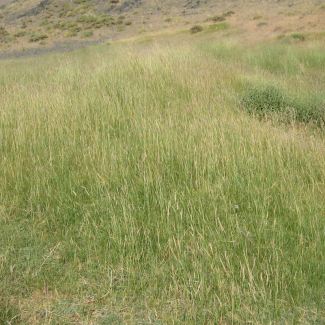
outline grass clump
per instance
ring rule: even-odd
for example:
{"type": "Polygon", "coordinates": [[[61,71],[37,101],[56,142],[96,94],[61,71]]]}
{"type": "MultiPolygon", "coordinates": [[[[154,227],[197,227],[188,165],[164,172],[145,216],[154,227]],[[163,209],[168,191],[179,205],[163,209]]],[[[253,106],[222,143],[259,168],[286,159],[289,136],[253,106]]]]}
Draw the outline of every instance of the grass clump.
{"type": "Polygon", "coordinates": [[[200,25],[195,25],[190,28],[190,33],[193,34],[198,33],[202,31],[203,31],[203,27],[200,25]]]}
{"type": "Polygon", "coordinates": [[[223,16],[215,16],[211,18],[211,21],[216,22],[222,22],[226,20],[225,16],[221,15],[223,16]]]}
{"type": "Polygon", "coordinates": [[[93,30],[87,30],[89,31],[84,31],[86,32],[82,33],[81,37],[84,38],[93,36],[94,32],[93,30]]]}
{"type": "Polygon", "coordinates": [[[282,112],[286,106],[286,100],[283,90],[275,86],[271,85],[266,86],[258,87],[252,87],[247,90],[243,96],[242,103],[245,108],[249,113],[253,113],[262,116],[266,115],[267,113],[282,112]]]}
{"type": "Polygon", "coordinates": [[[266,22],[261,22],[256,25],[259,27],[260,27],[268,25],[268,23],[266,22]]]}
{"type": "Polygon", "coordinates": [[[37,42],[41,40],[43,40],[49,37],[47,36],[49,35],[43,34],[35,34],[31,36],[29,40],[29,42],[37,42]]]}
{"type": "Polygon", "coordinates": [[[305,41],[306,40],[306,36],[305,34],[297,33],[293,33],[292,35],[291,33],[291,38],[295,40],[301,41],[305,41]]]}
{"type": "Polygon", "coordinates": [[[224,22],[225,23],[219,23],[210,25],[209,28],[211,30],[215,32],[222,31],[229,29],[229,24],[224,22]]]}
{"type": "Polygon", "coordinates": [[[14,37],[20,38],[18,37],[23,37],[29,34],[28,33],[27,31],[20,31],[16,33],[15,32],[14,37]]]}
{"type": "Polygon", "coordinates": [[[244,94],[241,101],[242,105],[249,113],[259,117],[275,117],[279,120],[288,123],[296,121],[304,123],[311,123],[323,127],[325,120],[325,98],[314,96],[310,96],[306,98],[288,94],[283,88],[272,85],[267,85],[263,86],[250,87],[244,94]]]}
{"type": "Polygon", "coordinates": [[[0,26],[0,40],[3,39],[9,35],[9,32],[4,28],[6,27],[0,26]]]}

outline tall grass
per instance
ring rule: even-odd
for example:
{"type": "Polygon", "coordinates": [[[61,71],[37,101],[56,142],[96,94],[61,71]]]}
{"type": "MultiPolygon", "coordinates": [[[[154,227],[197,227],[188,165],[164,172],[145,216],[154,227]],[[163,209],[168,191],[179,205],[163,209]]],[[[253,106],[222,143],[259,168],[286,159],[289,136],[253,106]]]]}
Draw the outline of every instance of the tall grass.
{"type": "MultiPolygon", "coordinates": [[[[262,61],[247,62],[249,47],[242,56],[231,51],[232,45],[172,44],[166,43],[146,45],[127,44],[98,47],[68,55],[58,55],[40,59],[0,62],[0,289],[0,323],[21,324],[205,324],[320,324],[324,322],[325,240],[324,197],[325,171],[323,135],[294,126],[288,129],[256,120],[238,108],[240,95],[248,82],[266,80],[261,48],[255,56],[262,61]],[[227,47],[234,60],[220,55],[227,47]]],[[[301,63],[305,49],[292,45],[291,56],[301,63]]],[[[307,83],[314,70],[310,68],[301,82],[307,83]]],[[[292,76],[285,74],[281,78],[284,85],[292,76]]]]}

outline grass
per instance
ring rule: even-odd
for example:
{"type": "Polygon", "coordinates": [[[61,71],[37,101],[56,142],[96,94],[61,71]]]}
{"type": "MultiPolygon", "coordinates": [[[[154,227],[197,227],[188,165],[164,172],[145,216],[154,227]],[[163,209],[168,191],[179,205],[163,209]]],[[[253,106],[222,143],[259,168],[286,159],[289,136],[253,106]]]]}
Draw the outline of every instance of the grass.
{"type": "Polygon", "coordinates": [[[233,41],[221,42],[206,34],[194,41],[190,35],[175,40],[137,44],[127,42],[87,49],[71,54],[32,59],[0,62],[0,156],[0,323],[23,324],[274,324],[321,324],[325,322],[324,279],[324,204],[325,164],[323,159],[324,137],[322,129],[293,123],[289,126],[257,120],[244,111],[240,100],[250,84],[260,89],[271,80],[287,94],[307,100],[314,92],[320,99],[324,94],[324,43],[310,41],[288,44],[277,43],[246,46],[233,41]]]}

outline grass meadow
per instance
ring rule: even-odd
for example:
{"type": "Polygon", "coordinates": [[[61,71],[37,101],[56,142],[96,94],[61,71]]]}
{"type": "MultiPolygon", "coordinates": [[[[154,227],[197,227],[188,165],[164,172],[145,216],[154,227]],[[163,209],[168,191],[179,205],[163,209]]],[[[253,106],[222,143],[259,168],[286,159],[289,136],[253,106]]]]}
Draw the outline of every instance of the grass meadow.
{"type": "Polygon", "coordinates": [[[246,45],[234,40],[215,40],[209,36],[189,35],[181,39],[152,39],[103,45],[67,54],[0,62],[0,324],[278,324],[325,324],[325,164],[324,153],[325,41],[283,41],[246,45]]]}

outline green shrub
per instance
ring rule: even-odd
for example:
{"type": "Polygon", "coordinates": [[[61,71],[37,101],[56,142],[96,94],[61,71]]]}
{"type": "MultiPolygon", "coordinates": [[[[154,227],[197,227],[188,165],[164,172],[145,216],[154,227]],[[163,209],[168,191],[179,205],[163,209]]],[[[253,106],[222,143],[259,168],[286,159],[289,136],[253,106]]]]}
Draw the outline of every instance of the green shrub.
{"type": "Polygon", "coordinates": [[[215,32],[226,30],[229,28],[229,24],[224,22],[223,23],[219,23],[210,25],[209,28],[211,30],[215,32]]]}
{"type": "Polygon", "coordinates": [[[132,25],[132,22],[130,21],[126,21],[125,24],[127,26],[132,25]]]}
{"type": "Polygon", "coordinates": [[[269,112],[282,112],[286,104],[284,93],[281,89],[276,87],[272,85],[261,87],[252,87],[247,90],[242,98],[242,103],[244,107],[248,112],[253,113],[259,115],[264,115],[269,112]]]}
{"type": "Polygon", "coordinates": [[[284,122],[298,121],[304,123],[309,123],[311,122],[319,126],[325,126],[325,102],[324,98],[313,95],[306,98],[289,95],[282,89],[273,85],[267,85],[265,86],[249,87],[241,97],[242,107],[251,114],[260,117],[264,117],[276,113],[281,119],[284,122]]]}
{"type": "Polygon", "coordinates": [[[76,4],[79,4],[87,2],[87,0],[74,0],[75,5],[76,4]]]}
{"type": "Polygon", "coordinates": [[[223,16],[215,16],[210,19],[214,22],[220,22],[225,21],[226,18],[223,16]]]}
{"type": "Polygon", "coordinates": [[[88,37],[94,36],[93,35],[93,30],[89,30],[89,31],[84,32],[81,37],[83,38],[88,37]]]}
{"type": "Polygon", "coordinates": [[[190,32],[192,34],[197,33],[203,31],[203,27],[199,25],[195,25],[191,27],[190,32]]]}
{"type": "Polygon", "coordinates": [[[261,22],[256,25],[259,27],[264,26],[268,24],[267,22],[261,22]]]}
{"type": "Polygon", "coordinates": [[[64,35],[66,36],[64,37],[74,37],[78,35],[78,33],[74,31],[70,31],[64,35]]]}
{"type": "Polygon", "coordinates": [[[0,26],[0,39],[9,35],[9,32],[2,26],[0,26]]]}
{"type": "Polygon", "coordinates": [[[29,42],[37,42],[41,40],[43,40],[49,37],[45,34],[35,34],[30,37],[29,42]]]}
{"type": "Polygon", "coordinates": [[[121,31],[119,32],[124,31],[125,27],[123,26],[118,26],[117,29],[117,31],[121,31]]]}
{"type": "Polygon", "coordinates": [[[173,20],[171,18],[167,18],[166,17],[165,22],[171,22],[173,20]]]}
{"type": "Polygon", "coordinates": [[[293,34],[291,34],[291,38],[296,39],[294,40],[304,41],[306,39],[306,35],[305,34],[295,33],[293,34]]]}
{"type": "Polygon", "coordinates": [[[223,14],[224,17],[228,17],[233,15],[236,13],[233,11],[229,11],[223,14]]]}
{"type": "Polygon", "coordinates": [[[25,36],[29,33],[27,31],[20,31],[16,33],[15,32],[14,37],[18,37],[16,38],[25,36]]]}
{"type": "Polygon", "coordinates": [[[111,0],[108,2],[113,3],[118,3],[120,1],[118,0],[111,0]]]}
{"type": "Polygon", "coordinates": [[[261,19],[263,17],[260,15],[256,15],[252,18],[255,20],[261,19]]]}

